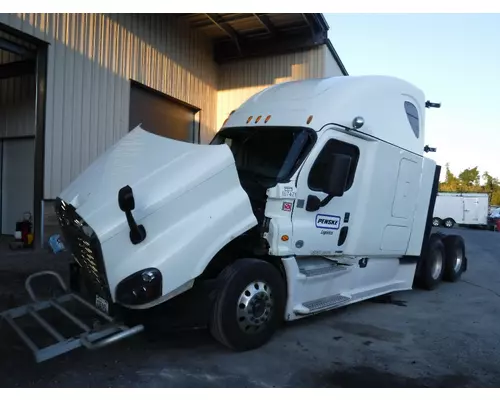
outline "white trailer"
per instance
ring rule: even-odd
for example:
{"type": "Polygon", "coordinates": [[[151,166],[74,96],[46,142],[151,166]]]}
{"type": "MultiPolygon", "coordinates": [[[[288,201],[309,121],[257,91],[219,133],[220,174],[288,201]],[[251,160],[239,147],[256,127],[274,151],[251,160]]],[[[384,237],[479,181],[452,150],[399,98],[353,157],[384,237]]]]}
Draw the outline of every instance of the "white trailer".
{"type": "Polygon", "coordinates": [[[464,225],[475,225],[486,226],[488,222],[489,198],[487,193],[468,193],[446,192],[439,192],[436,201],[433,218],[433,227],[444,226],[447,228],[451,228],[457,224],[464,225]]]}
{"type": "MultiPolygon", "coordinates": [[[[425,100],[423,92],[405,81],[391,77],[371,76],[363,77],[338,77],[283,83],[259,92],[231,114],[210,145],[189,144],[161,137],[137,127],[107,151],[61,193],[56,208],[66,245],[76,260],[70,267],[70,285],[74,298],[123,325],[105,338],[102,331],[85,332],[70,343],[34,352],[38,362],[82,345],[93,349],[136,333],[160,319],[207,326],[218,341],[238,351],[256,348],[267,342],[283,321],[291,321],[397,291],[411,290],[415,283],[430,291],[443,279],[455,282],[467,268],[464,242],[459,235],[431,234],[433,212],[441,168],[423,154],[431,149],[425,145],[424,123],[426,108],[440,106],[425,100]]],[[[4,312],[8,322],[27,311],[23,308],[4,312]]],[[[53,305],[35,301],[37,309],[53,305]]]]}

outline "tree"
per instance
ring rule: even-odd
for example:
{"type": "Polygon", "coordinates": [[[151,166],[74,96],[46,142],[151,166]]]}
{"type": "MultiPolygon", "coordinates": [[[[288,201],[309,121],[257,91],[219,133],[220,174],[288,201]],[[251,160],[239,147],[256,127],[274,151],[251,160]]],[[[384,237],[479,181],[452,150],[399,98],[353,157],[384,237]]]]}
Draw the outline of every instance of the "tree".
{"type": "Polygon", "coordinates": [[[459,175],[459,178],[461,182],[465,187],[470,188],[474,186],[479,186],[480,184],[480,174],[478,170],[478,169],[477,165],[476,167],[463,170],[459,175]]]}
{"type": "Polygon", "coordinates": [[[482,176],[485,183],[484,188],[485,186],[486,191],[491,192],[495,191],[495,187],[496,189],[499,185],[500,187],[500,181],[492,176],[486,171],[485,171],[482,176]]]}
{"type": "Polygon", "coordinates": [[[453,192],[459,190],[459,182],[458,178],[454,176],[449,167],[449,163],[447,163],[445,167],[446,167],[446,175],[445,180],[444,182],[440,184],[440,191],[451,192],[453,192]]]}

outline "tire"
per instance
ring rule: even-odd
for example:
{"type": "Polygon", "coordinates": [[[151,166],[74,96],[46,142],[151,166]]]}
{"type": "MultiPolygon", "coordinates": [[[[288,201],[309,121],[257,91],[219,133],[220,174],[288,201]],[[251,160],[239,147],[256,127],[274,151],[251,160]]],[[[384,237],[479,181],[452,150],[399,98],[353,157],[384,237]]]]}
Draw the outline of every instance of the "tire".
{"type": "Polygon", "coordinates": [[[246,351],[260,347],[269,341],[284,319],[286,296],[286,284],[277,268],[270,263],[257,259],[240,259],[225,268],[219,276],[222,284],[216,296],[209,324],[211,334],[219,342],[235,351],[246,351]]]}
{"type": "Polygon", "coordinates": [[[438,227],[442,225],[442,220],[440,218],[436,217],[435,216],[432,220],[432,226],[434,227],[438,227]]]}
{"type": "Polygon", "coordinates": [[[454,227],[456,223],[455,222],[452,218],[446,218],[443,222],[443,224],[445,227],[450,229],[454,227]]]}
{"type": "Polygon", "coordinates": [[[467,269],[467,261],[464,241],[462,237],[458,235],[449,235],[444,238],[443,242],[445,250],[445,265],[443,279],[449,282],[455,282],[460,279],[461,275],[467,269]]]}
{"type": "Polygon", "coordinates": [[[426,290],[432,290],[436,288],[441,281],[444,273],[445,261],[445,248],[441,236],[434,234],[430,236],[427,247],[423,256],[424,258],[420,268],[419,286],[426,290]]]}

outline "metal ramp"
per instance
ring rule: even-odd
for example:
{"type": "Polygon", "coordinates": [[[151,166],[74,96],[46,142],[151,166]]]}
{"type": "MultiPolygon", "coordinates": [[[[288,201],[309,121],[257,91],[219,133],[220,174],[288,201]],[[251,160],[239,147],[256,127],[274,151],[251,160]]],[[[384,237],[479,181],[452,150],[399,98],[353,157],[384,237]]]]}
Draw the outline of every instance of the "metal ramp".
{"type": "Polygon", "coordinates": [[[144,330],[143,325],[138,325],[131,328],[115,322],[113,318],[101,311],[78,295],[69,291],[60,275],[52,271],[43,271],[30,275],[25,282],[25,287],[33,302],[29,304],[11,309],[0,313],[0,321],[5,320],[32,351],[37,363],[45,361],[81,347],[89,349],[96,349],[101,348],[136,334],[144,330]],[[61,296],[41,301],[37,299],[31,285],[34,278],[48,275],[54,276],[65,293],[61,296]],[[48,346],[39,348],[15,320],[25,316],[31,316],[56,342],[48,346]],[[69,338],[65,337],[44,319],[39,312],[48,309],[56,310],[60,314],[68,319],[81,330],[81,333],[69,338]],[[105,325],[93,329],[63,306],[64,305],[75,301],[106,321],[105,325]]]}

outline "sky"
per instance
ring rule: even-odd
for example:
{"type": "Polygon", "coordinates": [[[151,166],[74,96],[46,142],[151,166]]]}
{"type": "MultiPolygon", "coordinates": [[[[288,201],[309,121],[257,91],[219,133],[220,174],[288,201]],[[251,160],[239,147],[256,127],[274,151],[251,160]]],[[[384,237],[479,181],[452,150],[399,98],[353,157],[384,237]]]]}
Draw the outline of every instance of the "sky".
{"type": "Polygon", "coordinates": [[[329,38],[350,75],[390,75],[407,80],[423,90],[428,101],[441,102],[441,109],[426,109],[425,143],[437,149],[437,153],[426,153],[443,166],[448,162],[453,173],[457,174],[463,169],[477,166],[482,173],[486,171],[500,179],[500,124],[495,121],[500,118],[500,14],[324,14],[330,27],[329,38]]]}

